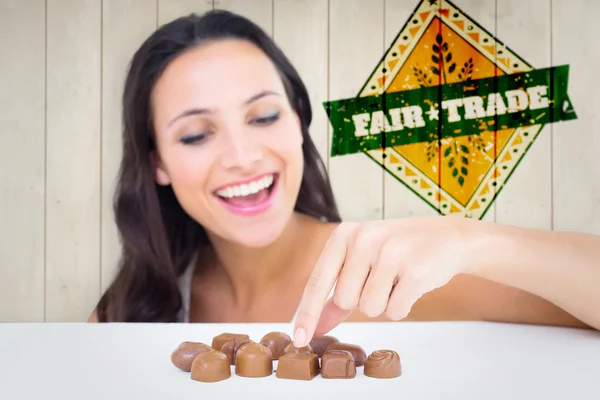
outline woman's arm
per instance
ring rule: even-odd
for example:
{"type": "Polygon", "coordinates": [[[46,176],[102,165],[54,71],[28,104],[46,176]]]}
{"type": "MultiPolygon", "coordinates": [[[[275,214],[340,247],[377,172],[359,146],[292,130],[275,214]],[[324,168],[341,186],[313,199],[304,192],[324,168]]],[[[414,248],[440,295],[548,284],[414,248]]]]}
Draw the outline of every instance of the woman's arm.
{"type": "Polygon", "coordinates": [[[474,256],[467,273],[528,292],[536,295],[563,309],[574,317],[593,328],[600,330],[600,236],[583,233],[543,230],[496,224],[478,221],[469,232],[472,248],[471,252],[474,256]]]}
{"type": "Polygon", "coordinates": [[[329,238],[311,274],[302,297],[295,322],[294,344],[298,347],[304,346],[316,332],[323,333],[331,330],[357,309],[368,318],[377,318],[383,315],[389,320],[418,319],[469,319],[591,327],[600,330],[600,237],[590,234],[539,230],[453,217],[429,217],[340,224],[329,238]],[[326,300],[335,283],[333,298],[326,300]]]}

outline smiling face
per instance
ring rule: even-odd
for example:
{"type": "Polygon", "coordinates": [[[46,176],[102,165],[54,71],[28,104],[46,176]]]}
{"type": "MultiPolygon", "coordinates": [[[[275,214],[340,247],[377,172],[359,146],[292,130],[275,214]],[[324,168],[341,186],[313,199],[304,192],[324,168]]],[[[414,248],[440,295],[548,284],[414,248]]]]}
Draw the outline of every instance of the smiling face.
{"type": "Polygon", "coordinates": [[[303,168],[302,137],[300,121],[289,103],[280,75],[271,60],[257,47],[250,42],[235,40],[224,40],[207,43],[187,51],[170,63],[155,86],[152,97],[153,119],[157,146],[156,163],[156,181],[162,185],[170,185],[183,209],[211,234],[247,247],[262,247],[274,241],[281,233],[292,215],[302,178],[303,168]]]}

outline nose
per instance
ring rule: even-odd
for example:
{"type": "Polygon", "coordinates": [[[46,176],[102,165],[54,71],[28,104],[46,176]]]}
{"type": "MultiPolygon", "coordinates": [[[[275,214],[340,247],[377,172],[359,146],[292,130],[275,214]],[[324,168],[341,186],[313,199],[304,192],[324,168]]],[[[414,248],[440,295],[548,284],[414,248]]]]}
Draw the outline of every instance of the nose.
{"type": "Polygon", "coordinates": [[[223,134],[223,145],[221,149],[220,162],[224,169],[228,169],[251,170],[263,157],[263,147],[257,138],[253,136],[253,132],[249,132],[243,128],[239,128],[234,132],[228,132],[223,134]]]}

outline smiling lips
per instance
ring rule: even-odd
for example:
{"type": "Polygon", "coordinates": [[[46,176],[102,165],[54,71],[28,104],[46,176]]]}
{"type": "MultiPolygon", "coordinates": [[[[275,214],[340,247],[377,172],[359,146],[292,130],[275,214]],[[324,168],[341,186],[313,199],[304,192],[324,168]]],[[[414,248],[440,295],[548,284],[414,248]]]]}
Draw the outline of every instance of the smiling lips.
{"type": "Polygon", "coordinates": [[[226,187],[216,191],[216,196],[227,209],[235,214],[248,216],[258,214],[267,210],[271,204],[277,181],[277,174],[269,174],[261,177],[253,181],[226,187]]]}

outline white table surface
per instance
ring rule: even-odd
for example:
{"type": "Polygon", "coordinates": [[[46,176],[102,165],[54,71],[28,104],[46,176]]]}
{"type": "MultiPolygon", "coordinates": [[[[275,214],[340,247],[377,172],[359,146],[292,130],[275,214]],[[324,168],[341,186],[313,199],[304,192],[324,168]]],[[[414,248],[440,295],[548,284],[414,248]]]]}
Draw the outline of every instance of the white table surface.
{"type": "Polygon", "coordinates": [[[269,331],[282,331],[290,333],[290,324],[0,324],[0,399],[12,400],[23,399],[198,399],[345,399],[458,399],[462,400],[569,399],[600,399],[600,333],[594,331],[491,323],[443,322],[403,323],[344,323],[331,332],[341,341],[360,345],[369,353],[378,349],[394,349],[401,357],[403,373],[400,378],[387,380],[364,377],[362,367],[357,368],[357,378],[348,380],[328,380],[318,376],[311,381],[280,380],[273,375],[265,378],[244,378],[236,376],[232,366],[232,378],[216,383],[203,383],[191,380],[189,374],[175,368],[169,359],[172,352],[181,341],[201,341],[210,345],[213,336],[225,332],[246,333],[256,342],[269,331]]]}

